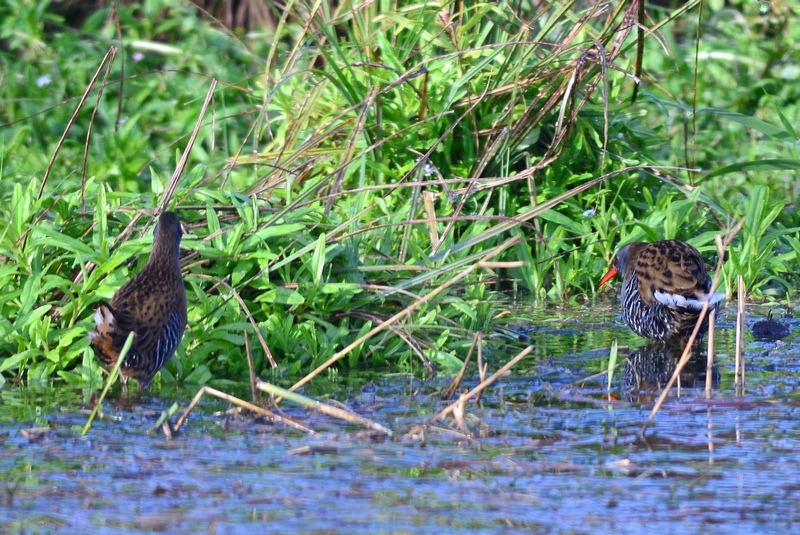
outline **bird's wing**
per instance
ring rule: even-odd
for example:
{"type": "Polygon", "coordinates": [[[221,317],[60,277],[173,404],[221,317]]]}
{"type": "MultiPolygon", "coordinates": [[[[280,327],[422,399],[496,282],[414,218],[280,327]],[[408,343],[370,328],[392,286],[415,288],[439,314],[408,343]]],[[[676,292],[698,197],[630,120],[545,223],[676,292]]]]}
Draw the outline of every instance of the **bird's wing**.
{"type": "Polygon", "coordinates": [[[683,242],[672,242],[671,247],[657,248],[653,244],[641,253],[634,268],[639,282],[639,288],[643,301],[648,304],[652,304],[657,300],[664,303],[665,299],[682,302],[681,298],[703,300],[710,287],[710,282],[703,260],[695,250],[683,242]],[[678,296],[673,298],[667,296],[678,296]]]}

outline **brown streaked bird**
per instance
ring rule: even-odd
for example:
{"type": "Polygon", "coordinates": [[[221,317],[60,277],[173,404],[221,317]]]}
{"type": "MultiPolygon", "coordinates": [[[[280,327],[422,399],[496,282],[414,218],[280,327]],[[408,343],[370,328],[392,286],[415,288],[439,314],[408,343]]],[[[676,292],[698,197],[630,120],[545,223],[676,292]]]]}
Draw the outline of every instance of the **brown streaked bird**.
{"type": "MultiPolygon", "coordinates": [[[[616,254],[613,266],[598,284],[598,288],[618,274],[622,275],[621,301],[622,317],[633,331],[641,337],[663,341],[689,338],[706,300],[718,312],[725,294],[718,292],[710,295],[711,281],[700,253],[689,244],[675,240],[665,240],[652,243],[635,242],[625,245],[616,254]]],[[[699,333],[707,330],[707,316],[699,333]]]]}
{"type": "Polygon", "coordinates": [[[126,384],[128,378],[135,378],[142,389],[146,388],[155,375],[170,359],[181,341],[187,322],[187,302],[180,265],[180,243],[183,232],[179,218],[175,213],[165,211],[160,216],[155,229],[152,251],[143,270],[120,288],[109,303],[100,303],[94,315],[97,330],[88,332],[89,341],[102,364],[110,368],[115,366],[127,337],[132,330],[135,334],[132,346],[120,368],[120,372],[126,384]]]}

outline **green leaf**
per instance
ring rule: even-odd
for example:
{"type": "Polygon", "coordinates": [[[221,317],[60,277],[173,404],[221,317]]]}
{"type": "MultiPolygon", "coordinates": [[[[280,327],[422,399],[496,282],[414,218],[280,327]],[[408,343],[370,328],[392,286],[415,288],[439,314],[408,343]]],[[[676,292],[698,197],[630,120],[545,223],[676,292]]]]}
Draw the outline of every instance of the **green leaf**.
{"type": "Polygon", "coordinates": [[[59,232],[47,225],[41,224],[30,227],[34,235],[41,235],[49,239],[36,240],[35,244],[41,244],[50,246],[69,251],[77,255],[78,261],[97,260],[98,254],[93,248],[81,241],[59,232]]]}
{"type": "Polygon", "coordinates": [[[315,285],[318,287],[321,282],[325,263],[325,233],[321,233],[317,240],[317,245],[312,256],[311,263],[313,280],[315,285]]]}
{"type": "Polygon", "coordinates": [[[206,218],[209,235],[213,237],[211,241],[215,248],[220,251],[224,251],[221,233],[221,227],[215,209],[209,204],[206,205],[206,218]]]}
{"type": "Polygon", "coordinates": [[[783,171],[787,170],[792,171],[800,169],[800,160],[778,159],[766,159],[756,161],[735,163],[730,165],[719,168],[708,174],[703,177],[704,181],[715,177],[738,172],[752,172],[757,171],[761,172],[776,171],[783,171]]]}
{"type": "Polygon", "coordinates": [[[614,371],[615,370],[618,356],[618,344],[616,339],[611,346],[607,371],[607,393],[608,391],[610,394],[614,371]]]}
{"type": "Polygon", "coordinates": [[[162,195],[164,191],[164,183],[161,177],[153,166],[150,166],[151,191],[156,198],[162,195]]]}
{"type": "Polygon", "coordinates": [[[254,301],[259,302],[274,303],[294,306],[303,304],[305,302],[305,298],[295,290],[291,290],[284,288],[278,287],[265,291],[254,301]]]}
{"type": "Polygon", "coordinates": [[[304,231],[306,227],[304,224],[296,223],[290,224],[274,225],[263,227],[246,239],[242,245],[243,250],[251,250],[258,245],[263,243],[268,239],[276,237],[280,237],[299,233],[304,231]]]}
{"type": "Polygon", "coordinates": [[[357,284],[353,283],[326,283],[322,288],[322,292],[329,295],[344,294],[350,296],[363,292],[362,288],[357,284]]]}
{"type": "Polygon", "coordinates": [[[192,372],[183,379],[185,383],[202,385],[208,383],[214,377],[206,366],[201,364],[196,367],[192,372]]]}
{"type": "Polygon", "coordinates": [[[2,363],[0,363],[0,373],[9,370],[17,370],[17,369],[21,363],[30,358],[32,359],[37,356],[41,356],[42,352],[38,349],[34,348],[32,349],[28,349],[4,359],[2,363]]]}
{"type": "Polygon", "coordinates": [[[707,113],[730,120],[757,131],[765,135],[781,140],[789,139],[793,141],[795,139],[785,130],[772,124],[754,117],[726,110],[714,108],[697,109],[697,114],[707,113]]]}

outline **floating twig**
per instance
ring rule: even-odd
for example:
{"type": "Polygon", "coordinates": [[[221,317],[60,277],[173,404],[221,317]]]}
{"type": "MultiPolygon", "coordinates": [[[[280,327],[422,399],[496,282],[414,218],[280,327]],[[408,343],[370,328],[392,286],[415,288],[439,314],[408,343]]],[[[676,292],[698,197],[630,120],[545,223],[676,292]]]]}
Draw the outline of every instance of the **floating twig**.
{"type": "Polygon", "coordinates": [[[314,431],[284,416],[280,416],[268,410],[248,402],[236,397],[207,386],[203,386],[197,393],[189,405],[176,423],[174,429],[175,433],[179,430],[193,409],[199,402],[203,395],[208,394],[236,405],[294,428],[313,435],[314,431]]]}
{"type": "Polygon", "coordinates": [[[257,380],[257,388],[263,391],[302,405],[310,409],[317,410],[327,415],[342,419],[349,422],[363,425],[369,428],[383,433],[391,437],[393,434],[391,430],[384,426],[365,417],[359,415],[349,410],[341,409],[307,397],[260,380],[257,380]]]}
{"type": "Polygon", "coordinates": [[[460,404],[465,402],[479,393],[489,386],[508,371],[521,360],[533,351],[533,346],[527,346],[526,348],[492,375],[483,381],[467,393],[460,396],[458,400],[454,402],[428,419],[423,424],[417,425],[405,435],[409,437],[422,433],[428,427],[453,412],[460,404]]]}

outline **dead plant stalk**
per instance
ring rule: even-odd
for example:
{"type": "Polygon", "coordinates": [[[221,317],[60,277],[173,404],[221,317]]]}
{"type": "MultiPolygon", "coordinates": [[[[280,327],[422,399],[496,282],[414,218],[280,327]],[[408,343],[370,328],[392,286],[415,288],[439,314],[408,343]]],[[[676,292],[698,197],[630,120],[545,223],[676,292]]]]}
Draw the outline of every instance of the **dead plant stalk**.
{"type": "Polygon", "coordinates": [[[173,431],[178,432],[190,414],[205,394],[208,394],[236,405],[261,415],[299,430],[310,434],[314,434],[314,431],[286,417],[278,415],[268,410],[208,386],[204,386],[200,388],[191,402],[184,411],[176,423],[173,431]]]}
{"type": "Polygon", "coordinates": [[[479,384],[467,393],[460,396],[460,398],[441,411],[437,413],[420,426],[417,426],[406,436],[414,434],[418,429],[427,427],[440,420],[451,413],[470,399],[480,393],[508,371],[525,357],[529,355],[533,350],[533,346],[527,346],[527,347],[497,371],[479,384]]]}
{"type": "Polygon", "coordinates": [[[312,410],[316,410],[325,414],[331,416],[353,423],[363,425],[368,428],[382,433],[391,437],[393,434],[391,430],[381,424],[360,415],[348,409],[347,410],[332,406],[319,401],[282,388],[259,379],[257,382],[257,388],[274,396],[280,396],[312,410]]]}

